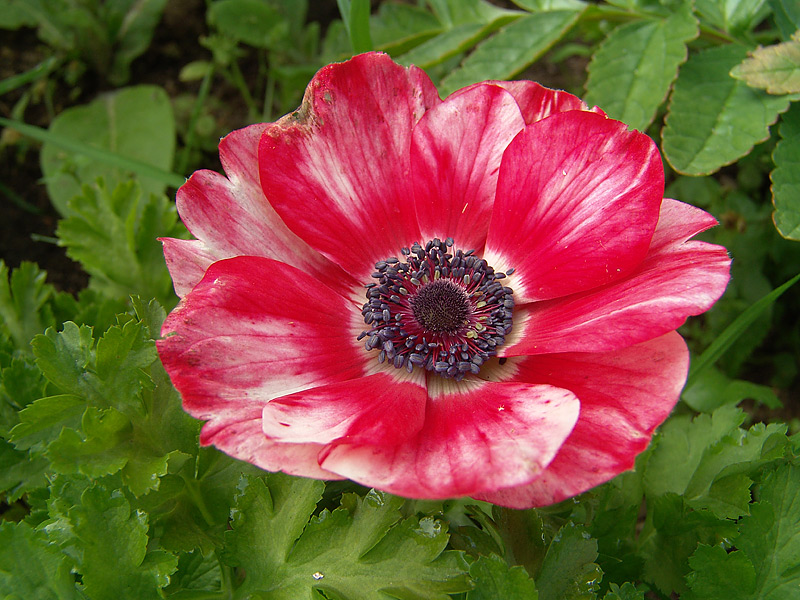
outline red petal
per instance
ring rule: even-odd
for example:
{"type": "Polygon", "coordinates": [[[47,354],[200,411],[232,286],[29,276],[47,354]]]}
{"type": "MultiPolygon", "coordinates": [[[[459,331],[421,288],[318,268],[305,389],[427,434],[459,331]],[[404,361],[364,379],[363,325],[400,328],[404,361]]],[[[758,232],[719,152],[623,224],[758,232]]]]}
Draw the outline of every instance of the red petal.
{"type": "Polygon", "coordinates": [[[394,447],[385,445],[334,443],[327,454],[321,454],[321,467],[359,482],[397,494],[417,498],[444,498],[476,494],[530,482],[548,465],[571,430],[578,417],[579,403],[570,392],[549,386],[508,383],[463,382],[442,384],[450,392],[428,399],[424,428],[411,440],[394,447]]]}
{"type": "Polygon", "coordinates": [[[529,126],[510,144],[503,157],[496,200],[487,242],[487,262],[502,270],[514,267],[517,271],[509,284],[514,290],[517,303],[553,298],[589,289],[621,278],[631,273],[645,257],[657,222],[664,181],[663,169],[657,149],[652,140],[641,133],[629,131],[623,123],[590,112],[571,111],[553,115],[529,126]]]}
{"type": "Polygon", "coordinates": [[[478,499],[516,508],[542,506],[561,501],[598,485],[633,467],[635,457],[646,448],[656,427],[666,419],[678,399],[688,371],[689,355],[685,343],[677,333],[673,332],[659,338],[612,353],[543,355],[510,360],[507,364],[509,371],[516,369],[509,377],[516,381],[550,384],[570,390],[579,398],[581,405],[580,417],[573,431],[543,474],[528,485],[477,495],[478,499]]]}
{"type": "Polygon", "coordinates": [[[571,351],[592,352],[615,350],[660,336],[679,327],[688,316],[702,313],[709,309],[723,293],[729,279],[730,260],[724,247],[697,241],[685,241],[687,237],[706,229],[716,222],[703,210],[665,198],[651,252],[633,275],[602,288],[568,297],[523,307],[516,312],[513,330],[500,354],[507,356],[571,351]]]}
{"type": "MultiPolygon", "coordinates": [[[[587,105],[579,98],[564,91],[547,88],[533,81],[519,80],[517,81],[490,81],[485,83],[501,86],[513,95],[527,124],[539,121],[553,114],[573,110],[589,110],[587,105]]],[[[458,91],[449,97],[450,98],[462,92],[458,91]]],[[[463,90],[470,89],[475,86],[469,86],[463,90]]]]}
{"type": "MultiPolygon", "coordinates": [[[[228,177],[206,170],[196,172],[177,192],[177,205],[181,218],[193,235],[204,242],[208,250],[217,260],[240,255],[262,256],[279,260],[303,270],[343,294],[348,293],[355,284],[341,269],[323,257],[290,231],[267,201],[260,186],[257,158],[259,140],[266,124],[257,124],[231,133],[220,142],[220,157],[228,177]]],[[[191,288],[199,279],[181,285],[191,288]]]]}
{"type": "Polygon", "coordinates": [[[259,157],[261,181],[266,196],[291,229],[318,250],[346,269],[360,281],[367,281],[376,261],[399,254],[401,248],[421,239],[413,210],[409,152],[412,128],[427,109],[440,102],[435,87],[421,70],[414,67],[406,69],[394,63],[384,54],[368,53],[339,64],[330,65],[320,70],[309,85],[302,107],[267,129],[261,140],[259,157]]]}
{"type": "Polygon", "coordinates": [[[341,477],[319,467],[317,457],[323,446],[316,444],[288,444],[275,442],[265,437],[261,430],[261,409],[257,406],[251,406],[248,411],[243,410],[238,415],[238,420],[229,419],[223,423],[207,423],[201,432],[200,441],[202,445],[212,445],[231,456],[270,471],[281,471],[289,474],[320,479],[342,479],[341,477]]]}
{"type": "Polygon", "coordinates": [[[281,442],[325,444],[337,440],[350,444],[396,445],[407,440],[421,429],[425,418],[425,405],[427,394],[424,386],[407,378],[403,381],[392,373],[381,372],[369,376],[319,387],[273,400],[263,408],[263,432],[268,437],[281,442]]]}
{"type": "Polygon", "coordinates": [[[524,122],[513,96],[496,85],[478,85],[465,92],[453,95],[426,113],[414,129],[411,150],[411,160],[417,215],[422,233],[421,242],[435,238],[453,237],[461,249],[482,251],[485,241],[497,184],[497,178],[503,152],[512,139],[524,128],[524,122]]]}
{"type": "Polygon", "coordinates": [[[158,346],[161,359],[175,386],[182,395],[185,409],[195,417],[211,421],[214,428],[250,419],[255,406],[260,416],[264,404],[272,398],[318,386],[361,377],[364,373],[367,355],[356,340],[355,321],[360,315],[359,308],[308,275],[283,263],[260,257],[238,257],[217,262],[210,266],[203,279],[166,319],[158,346]]]}
{"type": "Polygon", "coordinates": [[[166,264],[171,276],[176,294],[181,298],[190,291],[202,278],[207,268],[220,257],[210,250],[201,240],[185,240],[169,238],[158,238],[162,243],[166,264]]]}

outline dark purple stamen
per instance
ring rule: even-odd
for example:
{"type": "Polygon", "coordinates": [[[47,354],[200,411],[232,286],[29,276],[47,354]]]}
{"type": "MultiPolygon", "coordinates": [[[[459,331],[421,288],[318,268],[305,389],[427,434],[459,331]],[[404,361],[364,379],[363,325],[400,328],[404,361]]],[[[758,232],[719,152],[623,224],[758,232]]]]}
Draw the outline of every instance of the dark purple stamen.
{"type": "Polygon", "coordinates": [[[366,338],[365,349],[379,349],[378,360],[412,372],[415,366],[460,381],[467,373],[477,374],[485,361],[496,354],[512,327],[513,291],[498,281],[513,273],[513,268],[504,273],[497,272],[482,259],[474,256],[474,251],[452,251],[453,239],[448,237],[444,242],[437,238],[426,243],[424,247],[417,243],[401,250],[404,262],[394,256],[377,262],[372,276],[378,282],[368,284],[362,312],[365,323],[371,327],[358,336],[359,340],[366,338]]]}

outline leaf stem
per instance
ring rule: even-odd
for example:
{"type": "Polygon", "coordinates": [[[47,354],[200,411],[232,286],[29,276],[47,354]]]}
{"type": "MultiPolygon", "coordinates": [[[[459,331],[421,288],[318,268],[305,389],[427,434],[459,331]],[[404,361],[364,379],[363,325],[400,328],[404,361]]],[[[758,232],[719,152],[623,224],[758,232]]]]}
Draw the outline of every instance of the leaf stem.
{"type": "Polygon", "coordinates": [[[197,481],[192,478],[187,477],[185,474],[181,474],[185,484],[188,496],[200,512],[207,525],[212,526],[216,524],[214,519],[207,506],[197,486],[197,481]]]}

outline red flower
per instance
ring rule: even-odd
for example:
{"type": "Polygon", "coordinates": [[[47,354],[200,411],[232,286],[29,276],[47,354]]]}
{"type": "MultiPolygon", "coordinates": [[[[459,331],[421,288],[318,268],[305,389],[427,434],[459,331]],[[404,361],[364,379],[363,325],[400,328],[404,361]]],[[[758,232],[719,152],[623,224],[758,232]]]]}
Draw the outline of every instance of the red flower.
{"type": "Polygon", "coordinates": [[[688,239],[716,223],[707,212],[663,197],[664,174],[658,151],[650,139],[566,93],[549,90],[529,81],[480,83],[458,91],[443,101],[421,69],[400,67],[384,55],[371,53],[321,69],[309,86],[301,109],[275,123],[254,125],[230,134],[219,145],[227,178],[209,171],[196,172],[177,193],[180,216],[198,240],[163,239],[167,263],[182,301],[165,322],[159,353],[190,414],[206,421],[200,441],[269,470],[325,479],[348,478],[392,493],[420,498],[474,497],[513,507],[544,505],[575,495],[628,470],[677,401],[687,373],[688,351],[675,329],[688,317],[706,311],[724,291],[729,277],[729,260],[724,248],[688,239]]]}

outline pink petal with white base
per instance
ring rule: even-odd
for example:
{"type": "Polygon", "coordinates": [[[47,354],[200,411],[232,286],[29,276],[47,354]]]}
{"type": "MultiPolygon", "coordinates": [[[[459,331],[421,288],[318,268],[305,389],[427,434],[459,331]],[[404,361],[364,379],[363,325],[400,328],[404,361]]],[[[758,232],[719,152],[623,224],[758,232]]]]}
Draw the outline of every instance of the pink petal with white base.
{"type": "Polygon", "coordinates": [[[307,89],[303,104],[299,110],[267,128],[261,142],[259,156],[261,183],[267,198],[290,228],[310,244],[363,282],[368,280],[375,262],[400,253],[401,248],[419,240],[420,233],[411,204],[413,200],[409,154],[412,128],[427,110],[440,102],[435,88],[427,76],[416,67],[402,68],[384,54],[359,55],[347,62],[327,66],[318,72],[307,89]]]}
{"type": "Polygon", "coordinates": [[[276,441],[298,443],[315,443],[324,444],[337,440],[350,444],[396,445],[406,441],[422,428],[425,417],[425,406],[427,395],[424,385],[409,379],[403,380],[398,374],[382,372],[355,380],[336,383],[277,398],[265,405],[263,412],[263,431],[266,436],[276,441]]]}
{"type": "Polygon", "coordinates": [[[227,178],[213,171],[203,170],[196,172],[177,192],[177,206],[182,220],[193,235],[204,242],[208,251],[219,259],[242,255],[261,256],[281,261],[303,270],[345,295],[356,284],[337,266],[326,259],[288,229],[266,199],[260,185],[257,158],[258,144],[266,124],[256,124],[231,133],[220,142],[220,157],[227,174],[227,178]]]}
{"type": "Polygon", "coordinates": [[[181,298],[189,292],[201,279],[210,265],[221,258],[214,253],[200,240],[185,240],[169,238],[158,238],[162,243],[166,264],[171,276],[176,294],[181,298]]]}
{"type": "Polygon", "coordinates": [[[677,401],[685,381],[689,363],[688,349],[680,336],[673,332],[654,340],[615,352],[598,354],[569,354],[538,356],[509,361],[508,368],[514,371],[513,380],[549,384],[569,389],[580,399],[581,411],[576,426],[546,470],[530,484],[490,493],[477,494],[475,498],[515,508],[527,508],[555,503],[580,493],[607,481],[624,471],[633,468],[635,457],[646,448],[656,427],[666,419],[677,401]]]}
{"type": "Polygon", "coordinates": [[[657,337],[677,328],[691,315],[697,315],[709,309],[723,293],[729,280],[730,260],[724,247],[697,241],[686,241],[686,238],[714,225],[715,220],[701,209],[665,198],[651,252],[633,275],[602,288],[560,299],[533,304],[518,309],[515,319],[516,332],[512,332],[507,344],[499,353],[508,356],[570,351],[595,352],[615,350],[657,337]]]}
{"type": "Polygon", "coordinates": [[[251,406],[249,410],[242,410],[237,417],[241,420],[229,420],[224,423],[207,423],[202,429],[200,441],[203,446],[212,445],[230,456],[248,462],[268,471],[281,471],[288,474],[321,479],[342,479],[341,477],[319,467],[317,457],[323,446],[316,444],[291,444],[275,442],[265,437],[261,430],[261,411],[258,406],[251,406]]]}
{"type": "Polygon", "coordinates": [[[589,289],[621,278],[631,273],[645,257],[657,222],[664,182],[663,167],[653,140],[640,133],[628,131],[624,124],[587,111],[570,111],[556,114],[528,126],[506,149],[501,167],[496,200],[484,256],[492,265],[516,269],[512,285],[517,303],[553,298],[589,289]]]}
{"type": "Polygon", "coordinates": [[[483,250],[496,190],[498,173],[503,152],[511,140],[524,128],[524,120],[512,95],[496,85],[478,85],[465,92],[451,97],[427,112],[414,129],[411,150],[412,175],[417,215],[422,233],[422,242],[438,237],[442,239],[451,236],[462,249],[483,250]]]}
{"type": "Polygon", "coordinates": [[[321,454],[320,466],[343,476],[400,495],[418,498],[444,498],[468,495],[528,483],[541,474],[556,454],[578,419],[579,402],[571,392],[546,385],[530,385],[522,383],[492,383],[463,381],[456,385],[443,384],[449,391],[428,399],[424,428],[409,441],[394,447],[380,444],[349,444],[344,441],[333,443],[329,452],[321,454]]]}
{"type": "Polygon", "coordinates": [[[173,383],[181,392],[185,410],[195,417],[212,421],[212,427],[240,421],[256,407],[259,415],[265,403],[273,398],[317,386],[362,377],[367,357],[351,330],[351,318],[358,308],[307,274],[285,264],[261,257],[237,257],[213,263],[200,282],[167,318],[162,329],[163,339],[157,342],[162,361],[173,383]]]}

